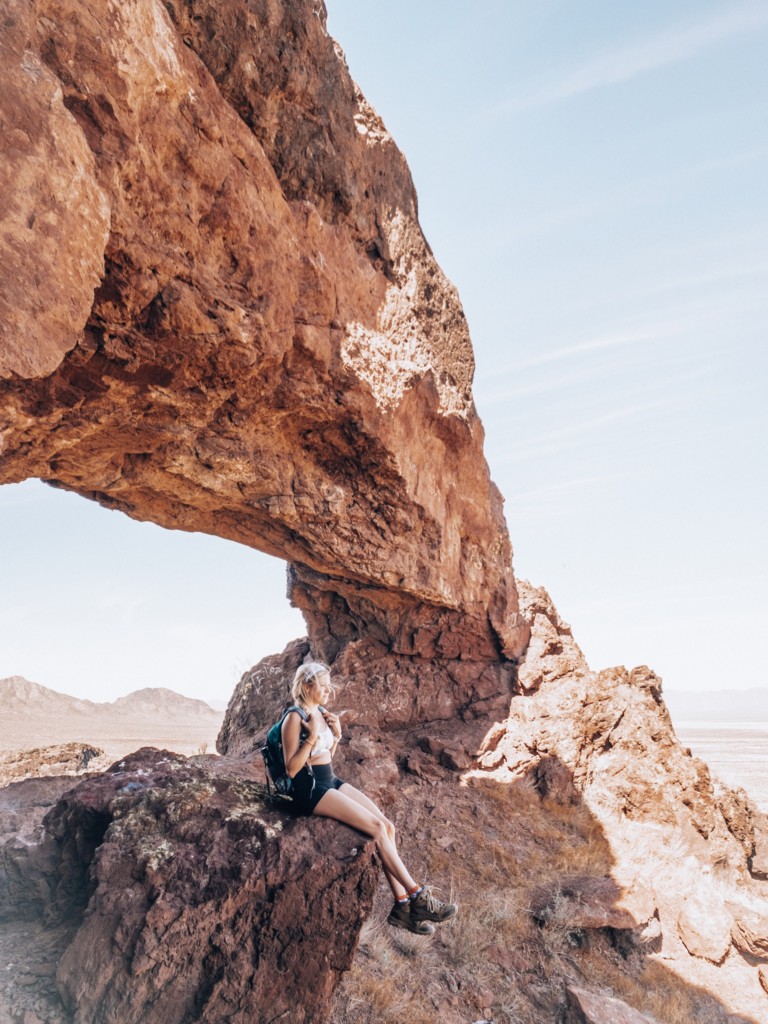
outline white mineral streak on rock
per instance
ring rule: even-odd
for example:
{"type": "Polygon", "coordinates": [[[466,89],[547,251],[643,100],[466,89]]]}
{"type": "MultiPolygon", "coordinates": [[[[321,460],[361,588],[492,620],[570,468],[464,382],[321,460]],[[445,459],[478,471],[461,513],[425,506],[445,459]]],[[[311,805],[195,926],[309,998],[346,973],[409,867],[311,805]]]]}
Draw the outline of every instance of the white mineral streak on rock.
{"type": "Polygon", "coordinates": [[[182,70],[176,51],[176,34],[165,11],[156,0],[110,0],[109,9],[123,28],[115,34],[111,47],[119,72],[129,81],[146,83],[148,67],[154,71],[158,84],[169,85],[181,76],[182,70]]]}
{"type": "MultiPolygon", "coordinates": [[[[404,286],[390,286],[378,317],[378,330],[370,330],[360,323],[349,323],[341,351],[342,359],[370,388],[379,407],[383,410],[396,409],[407,391],[414,386],[429,372],[439,368],[441,360],[413,315],[412,308],[418,293],[417,271],[413,270],[408,274],[404,286]]],[[[466,416],[467,402],[452,381],[441,380],[439,373],[434,377],[439,396],[439,412],[444,415],[466,416]]]]}

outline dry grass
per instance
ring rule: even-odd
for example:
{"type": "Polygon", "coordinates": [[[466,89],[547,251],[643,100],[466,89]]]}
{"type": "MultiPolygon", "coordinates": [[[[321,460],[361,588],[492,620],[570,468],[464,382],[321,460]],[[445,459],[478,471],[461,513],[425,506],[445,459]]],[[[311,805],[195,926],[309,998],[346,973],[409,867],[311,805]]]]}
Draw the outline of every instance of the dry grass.
{"type": "Polygon", "coordinates": [[[391,901],[383,886],[371,922],[364,929],[355,963],[337,991],[332,1024],[435,1024],[457,1024],[489,1018],[496,1024],[551,1024],[560,1017],[568,983],[614,995],[666,1024],[714,1024],[721,1018],[717,1007],[663,966],[636,953],[622,957],[607,932],[580,933],[563,925],[537,927],[529,911],[533,889],[573,875],[604,876],[611,873],[613,858],[602,828],[585,805],[565,806],[541,798],[525,783],[504,786],[481,782],[462,788],[450,782],[433,787],[414,785],[407,793],[407,809],[397,821],[404,861],[443,889],[438,895],[461,903],[458,918],[442,926],[430,940],[389,928],[384,921],[391,901]],[[446,850],[434,840],[453,840],[446,850]]]}

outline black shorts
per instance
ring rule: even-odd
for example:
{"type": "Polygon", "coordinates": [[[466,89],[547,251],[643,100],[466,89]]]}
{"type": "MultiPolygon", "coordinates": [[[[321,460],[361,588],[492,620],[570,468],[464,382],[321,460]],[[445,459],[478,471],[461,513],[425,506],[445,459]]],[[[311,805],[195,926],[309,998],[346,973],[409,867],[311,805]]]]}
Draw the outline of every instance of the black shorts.
{"type": "Polygon", "coordinates": [[[344,782],[335,775],[331,764],[312,765],[312,776],[306,767],[300,770],[293,779],[293,807],[301,813],[311,814],[318,803],[325,793],[333,789],[339,789],[344,782]],[[311,785],[314,779],[314,787],[311,785]]]}

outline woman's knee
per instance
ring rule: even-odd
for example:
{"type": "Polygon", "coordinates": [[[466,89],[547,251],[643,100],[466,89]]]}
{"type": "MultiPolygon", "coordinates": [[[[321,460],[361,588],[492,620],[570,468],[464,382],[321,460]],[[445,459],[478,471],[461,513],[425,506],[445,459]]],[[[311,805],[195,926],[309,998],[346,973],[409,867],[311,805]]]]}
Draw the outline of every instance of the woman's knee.
{"type": "Polygon", "coordinates": [[[378,845],[379,843],[385,842],[390,838],[388,826],[389,823],[377,817],[372,816],[372,821],[371,825],[372,831],[372,836],[378,845]]]}
{"type": "Polygon", "coordinates": [[[384,822],[387,836],[394,844],[396,837],[396,830],[395,826],[389,819],[385,819],[384,822]]]}

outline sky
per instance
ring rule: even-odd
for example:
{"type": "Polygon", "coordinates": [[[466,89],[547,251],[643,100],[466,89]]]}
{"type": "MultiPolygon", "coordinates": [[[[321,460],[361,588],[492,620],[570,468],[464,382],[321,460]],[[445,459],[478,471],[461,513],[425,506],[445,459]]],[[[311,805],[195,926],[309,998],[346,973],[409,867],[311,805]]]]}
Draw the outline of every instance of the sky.
{"type": "MultiPolygon", "coordinates": [[[[504,498],[517,575],[547,588],[593,668],[648,663],[675,690],[743,689],[768,685],[760,643],[768,616],[766,333],[768,306],[768,3],[702,1],[626,4],[588,0],[484,0],[480,3],[328,0],[329,29],[342,45],[352,74],[406,155],[417,187],[421,224],[440,264],[460,291],[476,352],[475,400],[486,431],[486,458],[504,498]]],[[[142,686],[165,686],[202,699],[225,701],[243,670],[304,632],[302,618],[286,603],[284,564],[231,542],[144,525],[36,481],[0,488],[0,677],[16,674],[78,696],[107,701],[142,686]]]]}

